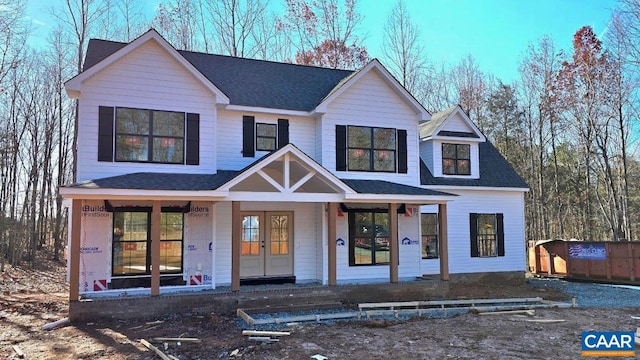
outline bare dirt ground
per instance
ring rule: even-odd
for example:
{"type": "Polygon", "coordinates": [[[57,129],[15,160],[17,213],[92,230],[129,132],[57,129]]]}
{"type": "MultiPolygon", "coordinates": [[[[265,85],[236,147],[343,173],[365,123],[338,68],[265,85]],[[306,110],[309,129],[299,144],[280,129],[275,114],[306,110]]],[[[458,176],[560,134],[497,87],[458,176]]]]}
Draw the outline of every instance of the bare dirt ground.
{"type": "MultiPolygon", "coordinates": [[[[41,260],[38,269],[7,268],[0,276],[0,359],[18,359],[12,345],[17,345],[24,353],[26,359],[155,359],[160,358],[140,344],[140,339],[150,340],[155,337],[193,337],[201,339],[201,343],[171,343],[165,348],[163,343],[154,343],[166,353],[180,359],[308,359],[317,354],[333,359],[551,359],[579,359],[581,331],[633,331],[640,326],[640,321],[630,316],[640,316],[640,308],[620,309],[586,308],[537,310],[534,319],[564,319],[562,323],[538,323],[524,321],[524,317],[509,315],[482,316],[470,314],[449,318],[430,319],[349,321],[326,324],[303,324],[287,329],[292,335],[283,337],[279,343],[262,344],[247,340],[241,333],[240,323],[235,317],[216,315],[181,317],[169,315],[162,319],[156,319],[72,324],[49,331],[42,330],[43,325],[67,316],[67,289],[64,266],[41,260]]],[[[567,296],[554,290],[496,284],[479,285],[475,284],[453,285],[448,298],[487,298],[540,296],[551,300],[566,300],[567,296]]]]}

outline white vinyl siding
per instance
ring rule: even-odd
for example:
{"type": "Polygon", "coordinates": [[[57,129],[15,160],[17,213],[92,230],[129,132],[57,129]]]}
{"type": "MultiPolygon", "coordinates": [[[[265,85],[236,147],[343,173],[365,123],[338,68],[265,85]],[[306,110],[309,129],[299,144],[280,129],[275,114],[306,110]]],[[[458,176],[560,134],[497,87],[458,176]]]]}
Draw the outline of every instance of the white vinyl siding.
{"type": "Polygon", "coordinates": [[[391,88],[376,71],[370,71],[329,104],[327,113],[322,117],[322,165],[342,178],[373,179],[391,181],[411,185],[418,185],[419,180],[418,153],[418,116],[414,109],[391,88]],[[344,171],[336,172],[336,129],[335,125],[381,127],[407,130],[407,146],[408,174],[389,173],[355,172],[344,171]]]}
{"type": "MultiPolygon", "coordinates": [[[[318,249],[317,242],[321,239],[316,239],[317,231],[316,227],[317,211],[317,204],[309,203],[283,203],[261,202],[241,202],[241,211],[292,211],[294,222],[293,250],[294,272],[297,282],[308,282],[315,281],[319,278],[317,263],[318,259],[317,254],[318,249]]],[[[216,203],[217,224],[215,240],[216,255],[215,253],[216,276],[215,281],[216,285],[229,285],[231,281],[231,202],[226,202],[216,203]]]]}
{"type": "MultiPolygon", "coordinates": [[[[519,191],[463,190],[452,190],[448,189],[443,191],[459,195],[454,201],[449,202],[447,206],[448,219],[448,237],[449,269],[450,273],[469,273],[490,272],[525,271],[524,205],[524,193],[519,191]],[[482,258],[470,256],[470,213],[504,213],[505,256],[482,258]]],[[[422,264],[422,273],[427,274],[439,274],[439,259],[423,259],[422,264]]],[[[422,206],[420,212],[437,212],[437,206],[422,206]]]]}
{"type": "Polygon", "coordinates": [[[255,151],[255,157],[243,157],[242,150],[243,144],[242,140],[243,130],[242,115],[250,115],[255,117],[255,123],[277,124],[278,118],[284,118],[289,120],[289,142],[297,147],[315,160],[316,138],[316,128],[315,119],[303,117],[294,117],[290,116],[232,111],[218,111],[218,127],[220,131],[216,138],[218,146],[218,169],[223,170],[239,170],[254,162],[257,159],[269,153],[268,151],[255,151]]]}
{"type": "Polygon", "coordinates": [[[144,164],[142,171],[184,173],[216,173],[216,150],[215,146],[216,120],[215,97],[204,85],[197,80],[180,64],[155,42],[150,41],[117,61],[85,82],[82,88],[82,95],[79,104],[78,181],[108,177],[141,171],[141,165],[137,163],[111,162],[97,162],[98,136],[98,106],[124,107],[193,113],[200,114],[200,165],[196,166],[165,164],[144,164]]]}

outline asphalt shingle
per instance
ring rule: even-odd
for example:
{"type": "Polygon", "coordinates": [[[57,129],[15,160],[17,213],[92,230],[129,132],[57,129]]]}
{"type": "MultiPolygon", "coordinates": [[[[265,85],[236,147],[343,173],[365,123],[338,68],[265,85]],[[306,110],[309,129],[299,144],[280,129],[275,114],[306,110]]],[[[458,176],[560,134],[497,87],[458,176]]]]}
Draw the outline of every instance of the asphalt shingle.
{"type": "MultiPolygon", "coordinates": [[[[304,111],[311,111],[344,79],[350,76],[354,71],[333,69],[242,58],[185,51],[177,51],[229,98],[232,105],[238,105],[304,111]]],[[[128,44],[96,39],[90,39],[84,65],[84,70],[88,69],[128,44]]]]}

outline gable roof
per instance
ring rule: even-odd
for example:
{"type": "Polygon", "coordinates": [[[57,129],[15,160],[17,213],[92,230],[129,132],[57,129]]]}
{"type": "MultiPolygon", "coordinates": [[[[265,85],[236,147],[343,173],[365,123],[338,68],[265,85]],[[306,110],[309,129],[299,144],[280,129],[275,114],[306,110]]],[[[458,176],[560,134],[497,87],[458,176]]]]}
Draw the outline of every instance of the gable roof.
{"type": "Polygon", "coordinates": [[[509,188],[528,189],[528,184],[520,177],[512,166],[500,153],[490,141],[479,143],[479,159],[480,177],[476,179],[454,178],[434,177],[424,162],[421,159],[420,166],[420,175],[421,185],[427,185],[465,187],[486,187],[509,188]]]}
{"type": "MultiPolygon", "coordinates": [[[[154,42],[166,51],[166,53],[181,65],[192,76],[209,90],[216,98],[216,102],[220,104],[229,104],[229,98],[188,61],[178,53],[176,49],[158,33],[152,29],[127,44],[119,43],[111,49],[98,49],[96,58],[100,60],[89,59],[90,67],[85,66],[82,72],[65,82],[65,88],[70,97],[75,98],[79,98],[81,90],[82,84],[87,80],[111,64],[144,45],[150,42],[154,42]]],[[[89,50],[88,47],[85,62],[86,64],[89,50]]]]}
{"type": "Polygon", "coordinates": [[[429,120],[431,115],[415,98],[411,93],[409,93],[377,59],[373,59],[365,66],[344,79],[339,83],[335,87],[322,101],[317,107],[315,111],[322,113],[326,112],[327,105],[369,72],[374,71],[378,73],[387,84],[392,89],[410,106],[419,114],[419,121],[429,120]]]}
{"type": "MultiPolygon", "coordinates": [[[[230,105],[235,105],[304,111],[312,111],[344,79],[354,73],[353,71],[333,69],[226,56],[178,50],[176,51],[205,77],[212,84],[228,97],[230,105]]],[[[87,71],[116,52],[126,47],[127,43],[109,41],[105,40],[91,39],[88,45],[83,72],[87,71]]]]}
{"type": "Polygon", "coordinates": [[[486,138],[478,128],[462,109],[460,105],[456,105],[445,110],[432,115],[431,120],[419,123],[419,138],[422,140],[437,137],[453,137],[473,139],[479,139],[484,142],[486,138]],[[459,114],[462,119],[472,131],[470,132],[465,132],[449,131],[443,130],[448,119],[452,118],[455,114],[459,114]]]}

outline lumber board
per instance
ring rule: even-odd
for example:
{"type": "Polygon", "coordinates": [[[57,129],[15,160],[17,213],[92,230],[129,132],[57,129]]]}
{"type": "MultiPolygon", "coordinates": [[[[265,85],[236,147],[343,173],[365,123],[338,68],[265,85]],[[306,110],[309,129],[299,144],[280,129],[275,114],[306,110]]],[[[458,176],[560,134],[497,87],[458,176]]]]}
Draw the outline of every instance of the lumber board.
{"type": "Polygon", "coordinates": [[[157,337],[152,339],[155,341],[164,342],[185,342],[200,343],[201,341],[200,339],[196,338],[190,338],[170,337],[157,337]]]}
{"type": "Polygon", "coordinates": [[[280,339],[268,337],[254,336],[249,336],[248,339],[250,340],[266,342],[278,342],[279,340],[280,339]]]}
{"type": "Polygon", "coordinates": [[[172,359],[165,354],[158,348],[151,344],[147,341],[145,339],[141,339],[140,342],[146,347],[156,353],[161,359],[166,360],[170,360],[172,359]]]}
{"type": "Polygon", "coordinates": [[[252,325],[256,324],[255,320],[244,311],[241,309],[237,309],[237,316],[241,317],[248,325],[252,325]]]}
{"type": "Polygon", "coordinates": [[[12,345],[12,347],[19,359],[20,358],[24,358],[24,354],[20,347],[17,345],[12,345]]]}
{"type": "Polygon", "coordinates": [[[488,315],[505,315],[520,314],[524,314],[530,316],[534,316],[535,314],[535,310],[531,309],[531,310],[526,309],[528,310],[511,310],[503,311],[483,312],[482,312],[477,315],[483,315],[481,316],[488,315]]]}
{"type": "Polygon", "coordinates": [[[287,336],[291,334],[290,332],[269,331],[248,330],[243,330],[241,335],[258,336],[287,336]]]}

